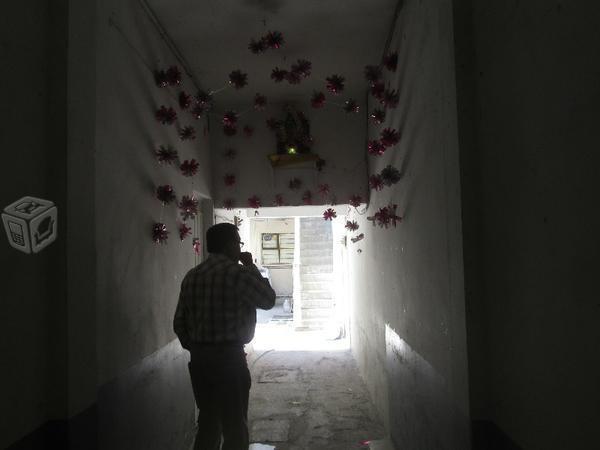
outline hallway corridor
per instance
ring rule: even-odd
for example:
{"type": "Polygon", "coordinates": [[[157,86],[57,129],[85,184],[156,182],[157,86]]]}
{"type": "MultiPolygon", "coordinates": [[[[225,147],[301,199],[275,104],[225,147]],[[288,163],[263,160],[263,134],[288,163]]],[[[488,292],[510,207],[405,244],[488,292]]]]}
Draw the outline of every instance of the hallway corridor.
{"type": "Polygon", "coordinates": [[[383,438],[384,432],[383,425],[375,410],[350,351],[258,351],[249,353],[248,360],[253,382],[250,395],[249,424],[251,442],[272,445],[278,450],[322,449],[333,450],[344,450],[366,448],[364,441],[383,438]]]}

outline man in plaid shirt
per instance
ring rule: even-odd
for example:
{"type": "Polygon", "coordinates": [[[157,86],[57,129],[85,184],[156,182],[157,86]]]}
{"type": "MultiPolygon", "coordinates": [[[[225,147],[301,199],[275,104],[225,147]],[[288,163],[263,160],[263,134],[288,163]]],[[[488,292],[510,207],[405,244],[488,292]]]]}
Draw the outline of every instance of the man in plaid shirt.
{"type": "Polygon", "coordinates": [[[191,352],[190,373],[196,402],[199,409],[198,427],[194,450],[218,450],[223,436],[223,450],[247,450],[249,446],[247,419],[248,401],[251,382],[243,345],[250,342],[254,335],[256,323],[256,308],[271,309],[275,302],[275,294],[267,279],[263,278],[253,261],[250,253],[240,251],[240,238],[237,228],[233,224],[222,223],[209,228],[206,234],[207,249],[210,255],[207,260],[189,271],[184,278],[174,319],[174,329],[183,347],[191,352]]]}

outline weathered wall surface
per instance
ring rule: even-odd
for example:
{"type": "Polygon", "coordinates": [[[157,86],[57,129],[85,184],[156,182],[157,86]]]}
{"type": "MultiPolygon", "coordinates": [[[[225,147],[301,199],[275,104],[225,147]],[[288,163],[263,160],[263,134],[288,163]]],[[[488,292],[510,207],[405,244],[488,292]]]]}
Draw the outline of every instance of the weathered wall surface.
{"type": "Polygon", "coordinates": [[[58,208],[58,239],[38,254],[25,254],[9,246],[2,226],[2,242],[0,246],[1,299],[0,304],[0,351],[2,355],[2,369],[0,377],[0,448],[5,448],[49,420],[63,416],[66,384],[65,318],[66,262],[65,250],[67,197],[66,192],[66,30],[66,2],[24,1],[5,4],[0,19],[0,59],[2,63],[0,74],[0,94],[2,101],[0,116],[0,144],[5,157],[0,167],[0,210],[27,194],[52,201],[58,208]]]}
{"type": "Polygon", "coordinates": [[[395,26],[389,51],[398,51],[399,63],[396,73],[386,73],[386,82],[400,94],[398,109],[389,110],[384,124],[370,130],[370,137],[377,138],[381,128],[392,127],[401,133],[400,143],[380,157],[370,157],[370,172],[374,174],[390,163],[402,172],[402,181],[379,192],[372,191],[367,214],[350,217],[359,221],[365,239],[349,246],[352,287],[352,346],[361,371],[386,423],[397,449],[469,449],[468,394],[460,209],[460,188],[454,71],[452,5],[450,1],[422,2],[405,1],[395,26]],[[366,218],[390,203],[398,205],[398,214],[404,217],[402,223],[388,229],[374,228],[366,218]]]}
{"type": "MultiPolygon", "coordinates": [[[[128,418],[129,426],[101,427],[100,443],[108,448],[133,448],[155,448],[157,435],[169,436],[169,448],[183,448],[181,429],[170,427],[177,421],[193,425],[194,405],[190,384],[184,381],[159,383],[144,375],[150,366],[154,372],[187,374],[186,359],[172,342],[176,338],[171,327],[182,277],[195,263],[190,237],[181,243],[178,235],[179,213],[174,204],[163,207],[155,197],[156,185],[172,184],[178,198],[193,191],[210,198],[210,162],[205,121],[195,121],[190,114],[180,110],[177,100],[179,88],[157,88],[152,70],[180,64],[169,51],[140,2],[102,1],[97,4],[97,65],[96,170],[97,322],[98,380],[101,390],[99,400],[100,424],[113,421],[112,415],[122,408],[134,407],[137,413],[128,418]],[[159,165],[153,156],[157,146],[169,144],[178,151],[180,162],[194,158],[201,164],[198,174],[192,178],[183,177],[177,166],[159,165]],[[175,125],[161,125],[154,117],[155,110],[162,105],[171,106],[179,112],[175,125]],[[151,232],[154,221],[165,223],[170,233],[167,245],[152,243],[151,232]],[[180,141],[177,129],[192,124],[198,132],[194,141],[180,141]],[[155,421],[156,410],[172,415],[173,421],[155,421]],[[142,397],[158,399],[151,409],[143,406],[142,397]],[[134,397],[134,406],[130,394],[132,390],[145,394],[134,397]],[[153,433],[133,432],[153,428],[153,433]],[[179,403],[177,408],[169,407],[170,402],[179,403]],[[147,363],[149,355],[157,356],[147,363]]],[[[192,93],[196,90],[189,78],[183,75],[183,86],[192,93]]]]}
{"type": "Polygon", "coordinates": [[[477,381],[471,392],[474,419],[487,421],[516,444],[527,449],[585,449],[598,443],[600,362],[591,346],[600,341],[600,311],[596,286],[600,220],[597,204],[599,155],[598,118],[600,114],[600,64],[598,60],[600,33],[597,24],[600,11],[595,1],[557,2],[471,2],[473,57],[464,57],[461,75],[475,84],[476,106],[469,111],[474,127],[471,150],[460,151],[464,166],[463,185],[480,194],[470,198],[464,226],[481,229],[478,234],[467,236],[467,249],[481,249],[471,253],[467,273],[469,316],[470,373],[477,381]]]}

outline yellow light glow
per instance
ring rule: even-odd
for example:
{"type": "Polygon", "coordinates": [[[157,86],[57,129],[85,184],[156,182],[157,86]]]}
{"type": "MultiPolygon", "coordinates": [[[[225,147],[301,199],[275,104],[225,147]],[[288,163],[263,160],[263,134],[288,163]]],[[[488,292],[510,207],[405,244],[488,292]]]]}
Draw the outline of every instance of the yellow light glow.
{"type": "Polygon", "coordinates": [[[293,147],[289,147],[288,150],[288,154],[296,154],[296,149],[293,147]]]}

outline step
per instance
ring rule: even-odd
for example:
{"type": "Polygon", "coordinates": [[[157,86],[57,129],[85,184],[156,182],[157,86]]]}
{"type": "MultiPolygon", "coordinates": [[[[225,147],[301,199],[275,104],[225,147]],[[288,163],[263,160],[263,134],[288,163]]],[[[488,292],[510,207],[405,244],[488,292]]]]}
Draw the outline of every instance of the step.
{"type": "Polygon", "coordinates": [[[307,330],[305,331],[312,330],[322,330],[326,328],[330,325],[330,320],[316,319],[307,319],[301,321],[299,325],[294,330],[300,331],[307,330]]]}
{"type": "Polygon", "coordinates": [[[300,275],[302,285],[306,282],[312,283],[313,282],[332,282],[333,278],[333,273],[301,273],[300,275]]]}
{"type": "Polygon", "coordinates": [[[301,254],[300,262],[302,266],[321,265],[333,265],[333,256],[330,251],[330,254],[326,254],[319,256],[315,256],[307,257],[301,254]]]}
{"type": "Polygon", "coordinates": [[[317,300],[324,299],[322,300],[333,299],[332,290],[301,290],[301,296],[302,300],[313,300],[311,299],[317,300]]]}
{"type": "Polygon", "coordinates": [[[301,239],[300,248],[301,252],[304,250],[318,250],[331,249],[333,248],[332,243],[333,242],[329,242],[303,241],[301,239]]]}
{"type": "Polygon", "coordinates": [[[333,283],[329,281],[305,281],[301,283],[301,291],[321,291],[325,290],[328,291],[332,291],[333,283]]]}
{"type": "Polygon", "coordinates": [[[301,308],[303,312],[305,308],[306,309],[319,308],[329,308],[331,309],[335,307],[333,299],[304,299],[304,297],[301,301],[301,308]]]}
{"type": "Polygon", "coordinates": [[[304,320],[317,319],[321,319],[323,320],[328,319],[332,316],[333,310],[332,308],[307,308],[301,307],[301,316],[304,320]]]}
{"type": "Polygon", "coordinates": [[[300,273],[303,274],[327,273],[333,273],[333,265],[331,264],[325,264],[323,265],[304,265],[300,266],[300,273]]]}
{"type": "Polygon", "coordinates": [[[315,257],[321,257],[324,255],[328,256],[332,256],[333,252],[333,248],[328,248],[324,249],[302,249],[301,252],[301,258],[306,258],[306,257],[310,258],[315,257]]]}

